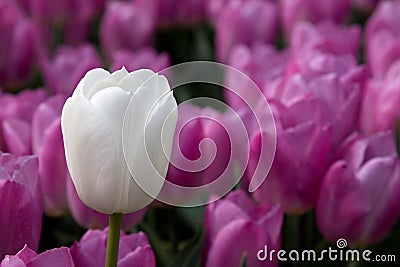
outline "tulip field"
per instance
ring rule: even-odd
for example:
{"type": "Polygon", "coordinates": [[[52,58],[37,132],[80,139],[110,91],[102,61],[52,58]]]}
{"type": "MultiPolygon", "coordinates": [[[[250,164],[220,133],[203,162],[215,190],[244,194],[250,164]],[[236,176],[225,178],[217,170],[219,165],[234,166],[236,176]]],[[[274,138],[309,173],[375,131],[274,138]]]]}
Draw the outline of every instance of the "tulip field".
{"type": "Polygon", "coordinates": [[[129,267],[271,267],[330,266],[349,267],[400,266],[400,0],[10,0],[0,0],[0,267],[129,267]]]}

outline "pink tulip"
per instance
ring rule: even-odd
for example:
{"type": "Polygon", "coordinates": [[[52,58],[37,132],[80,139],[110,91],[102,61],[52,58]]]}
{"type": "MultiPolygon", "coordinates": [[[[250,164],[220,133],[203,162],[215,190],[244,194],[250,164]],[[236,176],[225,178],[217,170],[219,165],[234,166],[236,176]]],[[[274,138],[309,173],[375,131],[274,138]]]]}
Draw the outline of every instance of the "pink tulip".
{"type": "MultiPolygon", "coordinates": [[[[316,203],[319,187],[329,164],[332,135],[332,128],[323,116],[324,106],[322,102],[317,99],[310,98],[302,100],[288,107],[275,104],[275,121],[277,128],[277,145],[273,165],[268,175],[263,183],[254,193],[254,197],[262,203],[271,204],[280,204],[284,211],[291,214],[301,214],[313,208],[316,203]]],[[[259,131],[252,134],[250,138],[250,153],[248,169],[248,177],[252,177],[257,163],[259,159],[261,143],[266,138],[260,139],[264,133],[259,131]]]]}
{"type": "MultiPolygon", "coordinates": [[[[70,250],[74,261],[75,267],[93,267],[104,266],[105,262],[107,239],[108,230],[107,228],[103,230],[91,230],[87,231],[80,241],[75,243],[70,250]]],[[[122,231],[121,233],[119,246],[118,263],[118,267],[155,267],[155,257],[147,238],[145,234],[141,232],[135,234],[125,235],[122,231]]]]}
{"type": "Polygon", "coordinates": [[[314,50],[335,55],[344,55],[348,54],[357,57],[359,52],[361,33],[361,28],[357,25],[347,26],[337,25],[330,21],[325,21],[315,25],[305,21],[303,22],[299,22],[295,25],[290,38],[291,48],[295,56],[299,56],[307,50],[314,50]]]}
{"type": "Polygon", "coordinates": [[[208,18],[211,23],[215,25],[218,18],[222,12],[224,8],[232,2],[235,1],[243,1],[241,0],[206,0],[206,13],[208,18]]]}
{"type": "Polygon", "coordinates": [[[75,267],[69,249],[65,247],[57,248],[49,250],[39,254],[25,245],[17,254],[12,256],[8,255],[3,259],[0,265],[2,267],[40,267],[44,266],[63,267],[75,267]]]}
{"type": "MultiPolygon", "coordinates": [[[[256,44],[250,47],[243,45],[238,45],[233,48],[228,60],[228,65],[248,76],[262,91],[264,91],[267,97],[270,95],[274,84],[284,75],[289,58],[289,54],[287,50],[280,52],[270,45],[256,44]]],[[[228,74],[224,82],[225,87],[230,88],[235,88],[235,92],[242,94],[250,94],[247,84],[239,84],[243,79],[237,80],[235,73],[228,73],[228,74]]],[[[226,101],[231,107],[237,109],[246,105],[241,98],[237,96],[229,90],[224,91],[226,101]]],[[[254,100],[256,101],[258,96],[254,94],[254,100]]]]}
{"type": "Polygon", "coordinates": [[[187,0],[183,1],[179,0],[136,0],[135,5],[142,10],[147,13],[151,14],[155,19],[158,26],[162,27],[166,27],[175,24],[189,25],[195,23],[199,22],[205,19],[205,7],[204,0],[187,0]]]}
{"type": "MultiPolygon", "coordinates": [[[[232,143],[240,138],[234,138],[234,131],[240,130],[239,117],[232,117],[228,114],[220,113],[211,108],[201,108],[189,103],[179,105],[178,115],[178,119],[173,142],[169,168],[168,169],[166,180],[173,184],[185,187],[196,187],[208,184],[218,179],[225,181],[229,180],[230,184],[233,184],[234,168],[241,169],[241,164],[236,164],[233,154],[237,151],[237,147],[232,143]]],[[[165,184],[160,194],[160,199],[170,199],[181,200],[185,203],[186,198],[195,198],[198,196],[188,195],[179,195],[167,184],[165,184]]],[[[212,187],[213,192],[217,194],[223,190],[225,184],[221,183],[212,187]]],[[[246,147],[244,143],[240,143],[241,146],[246,147]]]]}
{"type": "Polygon", "coordinates": [[[400,58],[400,25],[398,22],[398,15],[400,11],[400,2],[396,1],[382,1],[377,7],[368,21],[366,25],[366,51],[367,61],[372,73],[376,77],[383,77],[393,63],[400,58]]]}
{"type": "Polygon", "coordinates": [[[352,5],[359,10],[365,13],[369,13],[373,11],[377,4],[380,4],[378,3],[384,0],[351,0],[352,5]]]}
{"type": "Polygon", "coordinates": [[[155,25],[155,21],[151,14],[142,11],[132,2],[128,2],[110,1],[107,5],[99,30],[101,47],[108,58],[112,58],[112,55],[115,51],[123,49],[130,50],[134,50],[151,44],[155,25]]]}
{"type": "Polygon", "coordinates": [[[228,59],[232,49],[235,45],[242,44],[250,45],[258,43],[273,43],[275,39],[278,17],[276,5],[272,2],[259,0],[243,1],[238,1],[232,2],[224,8],[216,22],[215,31],[215,42],[217,59],[222,62],[226,62],[228,59]]]}
{"type": "MultiPolygon", "coordinates": [[[[240,117],[230,110],[227,110],[222,113],[210,107],[201,108],[188,102],[179,105],[178,112],[178,119],[173,142],[169,168],[166,179],[173,184],[186,187],[197,187],[209,184],[215,182],[212,186],[204,187],[203,194],[226,194],[233,185],[238,182],[238,178],[244,171],[246,160],[248,153],[248,146],[246,130],[241,121],[240,117]]],[[[160,196],[171,194],[168,183],[163,186],[160,196]]],[[[176,199],[180,197],[173,191],[171,196],[176,199]]],[[[182,196],[185,197],[193,198],[197,196],[182,196]]]]}
{"type": "Polygon", "coordinates": [[[17,95],[5,93],[0,93],[0,150],[11,153],[18,156],[32,154],[31,143],[31,125],[33,113],[39,104],[44,100],[46,96],[44,91],[40,89],[35,90],[24,90],[17,95]]]}
{"type": "Polygon", "coordinates": [[[344,21],[348,16],[350,9],[350,5],[349,0],[328,0],[324,1],[316,0],[281,0],[281,8],[283,24],[284,29],[287,36],[290,36],[295,25],[300,21],[308,21],[314,23],[325,21],[331,21],[336,23],[340,23],[344,21]]]}
{"type": "Polygon", "coordinates": [[[129,72],[143,68],[150,69],[155,72],[161,71],[170,66],[170,59],[167,53],[163,53],[159,54],[151,48],[144,48],[135,52],[124,50],[115,51],[112,56],[112,62],[110,68],[111,71],[115,71],[120,69],[124,66],[129,72]]]}
{"type": "Polygon", "coordinates": [[[37,20],[43,23],[48,23],[52,24],[61,23],[70,20],[74,18],[88,17],[92,17],[98,15],[102,10],[104,6],[105,0],[93,0],[87,1],[71,0],[67,1],[59,0],[17,0],[17,1],[23,9],[31,15],[37,20]]]}
{"type": "Polygon", "coordinates": [[[38,155],[39,161],[39,170],[40,180],[43,196],[45,211],[47,215],[54,216],[59,216],[68,213],[68,207],[66,195],[66,179],[68,172],[66,164],[63,141],[61,130],[60,120],[61,110],[67,97],[61,95],[57,95],[49,98],[39,105],[33,116],[32,129],[32,145],[34,154],[38,155]]]}
{"type": "MultiPolygon", "coordinates": [[[[71,214],[73,218],[80,226],[84,228],[91,229],[99,228],[101,229],[107,227],[109,222],[109,216],[106,214],[100,213],[86,206],[80,199],[78,195],[70,177],[68,177],[66,183],[67,189],[66,187],[69,209],[71,214]]],[[[132,229],[136,224],[140,222],[146,212],[146,207],[136,212],[123,215],[122,222],[121,226],[123,230],[127,231],[132,229]]]]}
{"type": "Polygon", "coordinates": [[[387,235],[400,216],[400,161],[395,151],[394,138],[391,132],[384,132],[364,139],[360,138],[348,143],[347,147],[343,148],[341,159],[332,165],[326,175],[320,190],[316,209],[317,223],[320,230],[326,239],[333,242],[340,238],[344,238],[352,245],[368,245],[379,241],[387,235]]]}
{"type": "Polygon", "coordinates": [[[28,18],[27,18],[13,1],[1,1],[0,6],[0,85],[14,90],[23,85],[28,81],[32,73],[36,61],[35,54],[35,47],[37,35],[37,28],[33,22],[28,18]]]}
{"type": "MultiPolygon", "coordinates": [[[[325,121],[329,123],[332,127],[332,145],[336,147],[350,134],[358,128],[358,119],[362,94],[367,77],[365,68],[361,67],[349,67],[330,70],[333,66],[329,64],[322,64],[318,70],[314,69],[309,69],[308,66],[301,66],[298,71],[302,72],[303,76],[298,73],[282,80],[280,85],[272,99],[278,100],[286,106],[290,106],[304,99],[315,98],[322,106],[322,111],[321,115],[325,121]]],[[[325,55],[317,55],[323,58],[325,55]]]]}
{"type": "Polygon", "coordinates": [[[52,60],[45,58],[41,58],[41,68],[46,86],[50,90],[52,94],[60,94],[71,95],[78,83],[89,70],[98,67],[102,67],[102,62],[95,48],[89,44],[82,44],[75,48],[67,46],[62,46],[58,47],[52,60]]]}
{"type": "Polygon", "coordinates": [[[361,114],[360,119],[360,129],[366,134],[370,134],[390,129],[394,129],[396,121],[400,120],[400,112],[398,108],[400,104],[400,90],[399,92],[400,84],[400,59],[393,63],[387,72],[384,78],[377,78],[369,80],[363,97],[361,114]]]}
{"type": "MultiPolygon", "coordinates": [[[[100,15],[104,8],[105,0],[89,0],[87,1],[71,0],[66,1],[62,0],[17,0],[21,8],[35,20],[35,21],[46,34],[50,35],[57,31],[60,36],[56,37],[57,38],[62,37],[62,42],[75,45],[88,40],[91,28],[91,24],[96,17],[100,15]]],[[[54,40],[55,36],[47,36],[46,41],[49,47],[54,40]]]]}
{"type": "Polygon", "coordinates": [[[63,38],[64,42],[71,45],[75,45],[83,43],[88,41],[92,28],[92,24],[97,21],[95,19],[99,17],[102,13],[105,7],[106,0],[97,0],[83,1],[77,0],[77,8],[72,16],[68,18],[65,22],[63,26],[63,38]]]}
{"type": "Polygon", "coordinates": [[[1,238],[0,247],[0,258],[2,258],[7,254],[16,254],[26,243],[34,249],[38,249],[42,223],[42,212],[43,214],[42,199],[40,189],[38,173],[38,162],[36,157],[32,156],[16,157],[10,154],[0,153],[0,208],[1,212],[0,217],[0,234],[1,238]]]}
{"type": "Polygon", "coordinates": [[[257,205],[247,196],[245,192],[239,190],[230,193],[224,198],[207,205],[205,214],[206,240],[204,255],[205,257],[205,266],[209,267],[230,266],[240,266],[243,256],[246,255],[246,266],[279,266],[276,261],[266,263],[257,259],[257,251],[264,249],[265,244],[270,249],[279,249],[281,242],[281,229],[283,221],[283,211],[277,206],[268,207],[268,206],[257,205]]]}

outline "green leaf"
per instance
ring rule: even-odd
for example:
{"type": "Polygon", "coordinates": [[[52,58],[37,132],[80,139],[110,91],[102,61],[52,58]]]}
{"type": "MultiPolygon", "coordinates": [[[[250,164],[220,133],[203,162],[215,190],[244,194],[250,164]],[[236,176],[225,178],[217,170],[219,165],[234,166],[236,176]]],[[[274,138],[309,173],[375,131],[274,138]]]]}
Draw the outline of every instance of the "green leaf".
{"type": "Polygon", "coordinates": [[[202,250],[203,248],[205,236],[204,233],[204,229],[202,225],[200,225],[199,229],[194,237],[186,243],[186,244],[178,253],[178,254],[174,260],[169,266],[170,267],[191,267],[200,266],[202,250]]]}
{"type": "Polygon", "coordinates": [[[154,228],[143,220],[139,225],[138,228],[144,232],[145,232],[148,238],[155,255],[156,256],[157,266],[162,267],[163,267],[167,266],[170,256],[168,253],[169,247],[168,249],[168,244],[161,239],[154,228]]]}

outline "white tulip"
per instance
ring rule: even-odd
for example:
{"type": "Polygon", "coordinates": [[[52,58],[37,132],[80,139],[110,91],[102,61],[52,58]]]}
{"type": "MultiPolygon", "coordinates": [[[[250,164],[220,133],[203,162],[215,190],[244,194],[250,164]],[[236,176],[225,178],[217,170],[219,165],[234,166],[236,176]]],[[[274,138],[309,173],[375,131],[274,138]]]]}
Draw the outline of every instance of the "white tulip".
{"type": "Polygon", "coordinates": [[[111,74],[107,71],[102,69],[94,69],[88,72],[78,85],[73,94],[66,102],[63,108],[61,122],[67,163],[73,182],[82,201],[88,206],[100,212],[108,214],[133,212],[147,206],[159,193],[165,180],[177,117],[177,105],[166,78],[149,70],[140,70],[129,73],[124,68],[111,74]]]}

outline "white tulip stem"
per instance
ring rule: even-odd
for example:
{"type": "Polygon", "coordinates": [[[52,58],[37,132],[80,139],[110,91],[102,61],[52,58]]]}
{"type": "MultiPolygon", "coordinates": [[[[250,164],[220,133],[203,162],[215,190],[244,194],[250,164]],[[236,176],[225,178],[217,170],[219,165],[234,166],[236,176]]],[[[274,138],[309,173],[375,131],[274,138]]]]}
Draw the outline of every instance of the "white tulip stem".
{"type": "Polygon", "coordinates": [[[120,232],[122,216],[122,213],[115,213],[110,215],[109,214],[109,219],[108,240],[107,244],[106,261],[106,267],[117,267],[118,255],[119,246],[120,232]]]}

